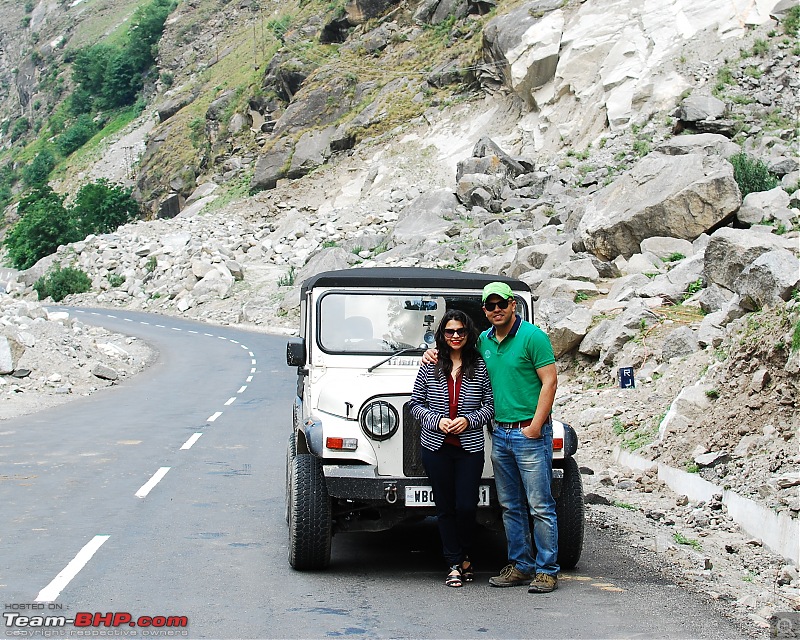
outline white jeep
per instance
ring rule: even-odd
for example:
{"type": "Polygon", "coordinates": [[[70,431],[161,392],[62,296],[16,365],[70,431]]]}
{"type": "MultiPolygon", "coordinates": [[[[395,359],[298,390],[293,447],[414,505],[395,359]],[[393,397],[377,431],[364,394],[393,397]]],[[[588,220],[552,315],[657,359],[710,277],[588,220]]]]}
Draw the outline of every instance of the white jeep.
{"type": "MultiPolygon", "coordinates": [[[[488,282],[505,281],[515,293],[518,313],[532,321],[531,289],[524,282],[501,276],[422,268],[368,268],[323,272],[302,283],[299,337],[288,340],[287,365],[297,367],[297,391],[293,411],[293,429],[288,442],[286,470],[286,517],[290,532],[289,563],[297,570],[321,569],[329,564],[332,535],[336,532],[385,530],[405,521],[434,515],[433,496],[419,454],[419,423],[412,417],[408,403],[423,351],[434,344],[434,331],[445,311],[456,308],[466,312],[481,330],[490,327],[481,307],[481,291],[488,282]]],[[[557,502],[560,566],[568,570],[577,564],[583,545],[584,509],[581,475],[573,457],[578,445],[573,428],[554,420],[552,492],[557,502]]],[[[491,439],[487,437],[485,464],[479,495],[478,521],[482,525],[502,530],[501,510],[495,490],[490,457],[491,439]]]]}

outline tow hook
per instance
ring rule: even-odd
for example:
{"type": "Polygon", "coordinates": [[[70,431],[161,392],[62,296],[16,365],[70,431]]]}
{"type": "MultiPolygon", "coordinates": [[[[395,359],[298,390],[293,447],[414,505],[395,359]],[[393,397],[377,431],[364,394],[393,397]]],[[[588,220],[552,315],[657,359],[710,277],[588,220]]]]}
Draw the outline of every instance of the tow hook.
{"type": "Polygon", "coordinates": [[[398,499],[397,490],[397,486],[396,482],[385,482],[384,485],[385,500],[390,504],[395,504],[398,499]]]}

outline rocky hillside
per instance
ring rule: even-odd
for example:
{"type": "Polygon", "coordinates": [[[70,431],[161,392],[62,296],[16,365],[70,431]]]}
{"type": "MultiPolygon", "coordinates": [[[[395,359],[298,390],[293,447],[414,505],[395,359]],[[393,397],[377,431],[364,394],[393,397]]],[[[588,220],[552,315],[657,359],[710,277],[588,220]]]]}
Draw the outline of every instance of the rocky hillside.
{"type": "MultiPolygon", "coordinates": [[[[139,309],[284,332],[296,330],[300,281],[317,271],[354,266],[426,266],[512,275],[529,283],[536,299],[535,318],[550,334],[560,362],[559,414],[578,428],[594,523],[619,528],[670,560],[697,590],[735,605],[732,612],[762,626],[773,612],[800,607],[797,554],[740,527],[729,507],[732,491],[797,532],[800,462],[797,437],[800,359],[800,164],[797,151],[800,52],[794,3],[714,1],[688,8],[670,2],[644,7],[634,0],[567,2],[460,2],[305,4],[268,12],[255,3],[192,1],[177,5],[159,46],[160,73],[144,115],[96,151],[98,161],[64,168],[57,183],[65,189],[90,175],[128,179],[158,218],[63,247],[8,283],[11,297],[31,301],[34,282],[56,262],[86,271],[92,291],[67,298],[70,303],[139,309]],[[657,464],[711,484],[712,499],[677,498],[664,485],[657,464]],[[616,378],[619,367],[634,367],[636,387],[620,390],[616,378]]],[[[77,6],[49,6],[53,16],[77,6]]]]}

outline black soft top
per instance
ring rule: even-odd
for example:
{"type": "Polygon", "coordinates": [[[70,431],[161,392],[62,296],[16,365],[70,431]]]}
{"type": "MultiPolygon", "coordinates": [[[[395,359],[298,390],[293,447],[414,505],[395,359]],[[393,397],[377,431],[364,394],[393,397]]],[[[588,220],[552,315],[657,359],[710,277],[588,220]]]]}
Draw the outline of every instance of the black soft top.
{"type": "Polygon", "coordinates": [[[489,274],[461,272],[445,269],[406,267],[375,267],[371,268],[358,268],[321,272],[305,280],[301,287],[301,299],[305,299],[309,290],[315,287],[385,287],[438,289],[442,288],[463,289],[481,289],[487,284],[498,281],[507,283],[513,291],[530,292],[529,286],[522,281],[505,276],[489,274]]]}

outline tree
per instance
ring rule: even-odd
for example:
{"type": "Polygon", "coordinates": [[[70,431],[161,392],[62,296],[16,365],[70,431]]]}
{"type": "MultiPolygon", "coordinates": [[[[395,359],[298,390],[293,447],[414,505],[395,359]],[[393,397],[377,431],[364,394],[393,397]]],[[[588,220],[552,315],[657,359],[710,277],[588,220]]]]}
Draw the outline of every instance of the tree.
{"type": "Polygon", "coordinates": [[[49,176],[56,164],[55,157],[49,148],[45,147],[37,155],[31,163],[24,168],[22,172],[24,181],[28,186],[38,186],[47,183],[49,176]]]}
{"type": "Polygon", "coordinates": [[[142,88],[142,77],[134,63],[128,56],[126,51],[119,51],[109,60],[105,71],[103,88],[101,94],[104,107],[113,108],[135,103],[137,93],[142,88]]]}
{"type": "Polygon", "coordinates": [[[130,188],[125,188],[120,185],[111,183],[104,177],[93,183],[85,184],[77,193],[73,209],[73,215],[82,238],[92,234],[108,233],[114,231],[120,226],[137,218],[141,212],[139,204],[133,199],[130,188]]]}
{"type": "Polygon", "coordinates": [[[21,218],[7,234],[3,242],[7,249],[12,266],[19,269],[26,269],[32,266],[40,259],[55,252],[60,245],[78,241],[81,237],[70,211],[63,206],[64,197],[55,193],[49,185],[42,185],[20,202],[18,209],[21,218]]]}
{"type": "Polygon", "coordinates": [[[87,113],[79,116],[73,125],[68,128],[65,132],[58,136],[55,143],[59,151],[63,156],[67,156],[85,144],[95,133],[97,129],[93,120],[87,113]]]}
{"type": "Polygon", "coordinates": [[[82,89],[90,94],[98,94],[102,91],[106,67],[110,59],[117,51],[116,47],[100,44],[80,50],[76,56],[72,68],[72,78],[75,83],[80,85],[82,89]]]}

